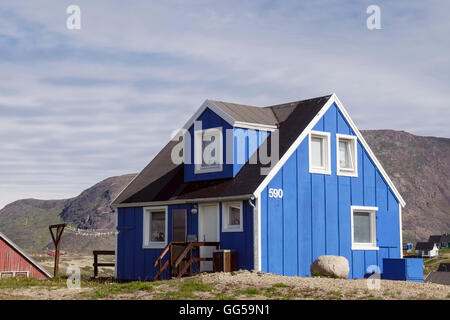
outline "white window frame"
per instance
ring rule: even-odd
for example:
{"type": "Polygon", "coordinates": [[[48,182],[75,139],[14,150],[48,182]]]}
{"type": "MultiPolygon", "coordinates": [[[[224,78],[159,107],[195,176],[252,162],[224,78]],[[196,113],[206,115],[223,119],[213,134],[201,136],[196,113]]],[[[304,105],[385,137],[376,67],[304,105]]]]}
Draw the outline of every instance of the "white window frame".
{"type": "Polygon", "coordinates": [[[26,273],[26,278],[29,278],[30,276],[30,272],[28,271],[22,270],[24,271],[19,270],[13,271],[8,271],[4,270],[6,271],[0,271],[0,279],[4,279],[3,276],[5,274],[12,274],[12,277],[10,278],[15,278],[17,273],[26,273]]]}
{"type": "Polygon", "coordinates": [[[331,175],[331,152],[330,133],[328,132],[315,131],[311,131],[309,135],[309,172],[312,173],[322,174],[326,174],[331,175]],[[323,147],[323,151],[325,164],[323,168],[312,167],[312,145],[311,141],[312,137],[316,137],[321,138],[325,140],[323,147]]]}
{"type": "Polygon", "coordinates": [[[357,162],[358,157],[357,150],[357,137],[352,135],[338,134],[336,134],[336,148],[337,170],[337,175],[344,176],[357,177],[358,175],[358,169],[357,162]],[[340,140],[343,140],[350,141],[352,145],[353,151],[351,154],[353,162],[353,169],[349,169],[343,168],[340,167],[340,159],[339,144],[340,140]]]}
{"type": "Polygon", "coordinates": [[[233,202],[223,202],[222,205],[222,232],[243,232],[243,208],[242,201],[235,201],[233,202]],[[240,207],[240,225],[236,226],[229,225],[229,213],[228,208],[231,206],[240,207]]]}
{"type": "Polygon", "coordinates": [[[223,171],[223,140],[222,127],[216,127],[218,128],[213,128],[202,130],[198,130],[194,132],[194,173],[199,174],[215,172],[219,172],[223,171]],[[202,140],[204,135],[216,136],[219,140],[219,150],[215,151],[218,152],[219,164],[211,167],[202,167],[203,159],[202,140]]]}
{"type": "Polygon", "coordinates": [[[352,250],[379,250],[379,247],[377,245],[377,237],[376,218],[376,214],[378,210],[378,207],[362,206],[351,206],[351,246],[352,250]],[[354,242],[354,212],[365,212],[370,214],[371,228],[371,243],[358,243],[354,242]]]}
{"type": "Polygon", "coordinates": [[[147,207],[143,208],[143,248],[149,249],[158,248],[165,248],[168,242],[168,206],[155,206],[153,207],[147,207]],[[158,242],[150,241],[150,221],[151,221],[150,217],[153,212],[159,212],[164,210],[165,214],[165,241],[158,242]]]}

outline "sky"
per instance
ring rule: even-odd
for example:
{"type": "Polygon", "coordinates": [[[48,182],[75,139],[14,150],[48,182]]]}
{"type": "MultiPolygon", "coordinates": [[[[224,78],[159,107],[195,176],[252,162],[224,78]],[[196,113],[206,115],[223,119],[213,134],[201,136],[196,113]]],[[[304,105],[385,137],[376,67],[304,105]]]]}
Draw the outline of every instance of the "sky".
{"type": "Polygon", "coordinates": [[[450,1],[274,1],[169,1],[62,0],[46,1],[1,0],[0,16],[0,207],[22,198],[57,199],[74,197],[90,186],[108,177],[140,171],[169,140],[173,131],[183,125],[206,98],[259,106],[265,106],[336,93],[360,129],[388,129],[403,130],[419,135],[450,137],[448,94],[450,90],[450,1]],[[81,30],[67,29],[67,6],[77,4],[81,11],[81,30]],[[379,5],[381,29],[369,30],[366,25],[368,5],[379,5]]]}

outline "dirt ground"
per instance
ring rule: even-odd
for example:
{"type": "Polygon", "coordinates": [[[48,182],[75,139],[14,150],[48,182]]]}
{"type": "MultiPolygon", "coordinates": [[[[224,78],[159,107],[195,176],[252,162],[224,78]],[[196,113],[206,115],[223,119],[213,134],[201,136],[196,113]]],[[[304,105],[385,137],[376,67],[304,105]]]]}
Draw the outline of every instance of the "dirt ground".
{"type": "Polygon", "coordinates": [[[124,283],[83,281],[80,289],[67,289],[64,279],[54,283],[50,281],[44,285],[38,285],[34,282],[28,285],[21,282],[13,285],[0,281],[0,299],[40,299],[48,300],[83,299],[118,299],[122,300],[163,299],[218,299],[222,300],[235,299],[315,299],[337,300],[356,299],[372,300],[439,299],[450,300],[450,286],[425,283],[416,283],[397,281],[380,280],[380,289],[369,289],[365,279],[351,280],[323,278],[316,277],[312,278],[290,277],[244,271],[230,273],[203,274],[178,280],[151,282],[134,282],[124,283]]]}

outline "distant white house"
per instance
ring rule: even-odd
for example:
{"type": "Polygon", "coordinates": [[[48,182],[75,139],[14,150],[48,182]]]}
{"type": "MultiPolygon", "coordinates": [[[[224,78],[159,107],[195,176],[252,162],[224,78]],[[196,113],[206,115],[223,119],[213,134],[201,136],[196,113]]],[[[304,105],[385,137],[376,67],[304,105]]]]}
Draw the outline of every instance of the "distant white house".
{"type": "Polygon", "coordinates": [[[418,256],[425,257],[435,257],[439,255],[439,249],[436,244],[437,243],[431,242],[418,242],[415,247],[415,251],[418,256]]]}

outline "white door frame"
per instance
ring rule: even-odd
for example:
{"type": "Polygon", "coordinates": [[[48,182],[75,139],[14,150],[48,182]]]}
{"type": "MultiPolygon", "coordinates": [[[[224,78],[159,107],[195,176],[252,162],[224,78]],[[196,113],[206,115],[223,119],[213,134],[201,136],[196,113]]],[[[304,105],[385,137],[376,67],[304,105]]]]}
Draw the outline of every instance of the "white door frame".
{"type": "MultiPolygon", "coordinates": [[[[201,204],[199,205],[198,222],[198,237],[199,235],[199,238],[202,233],[203,226],[201,221],[202,213],[202,209],[207,206],[216,206],[217,210],[216,209],[217,219],[217,242],[220,242],[220,204],[218,203],[204,203],[206,204],[201,204]]],[[[198,238],[198,242],[203,242],[203,239],[198,238]]]]}

